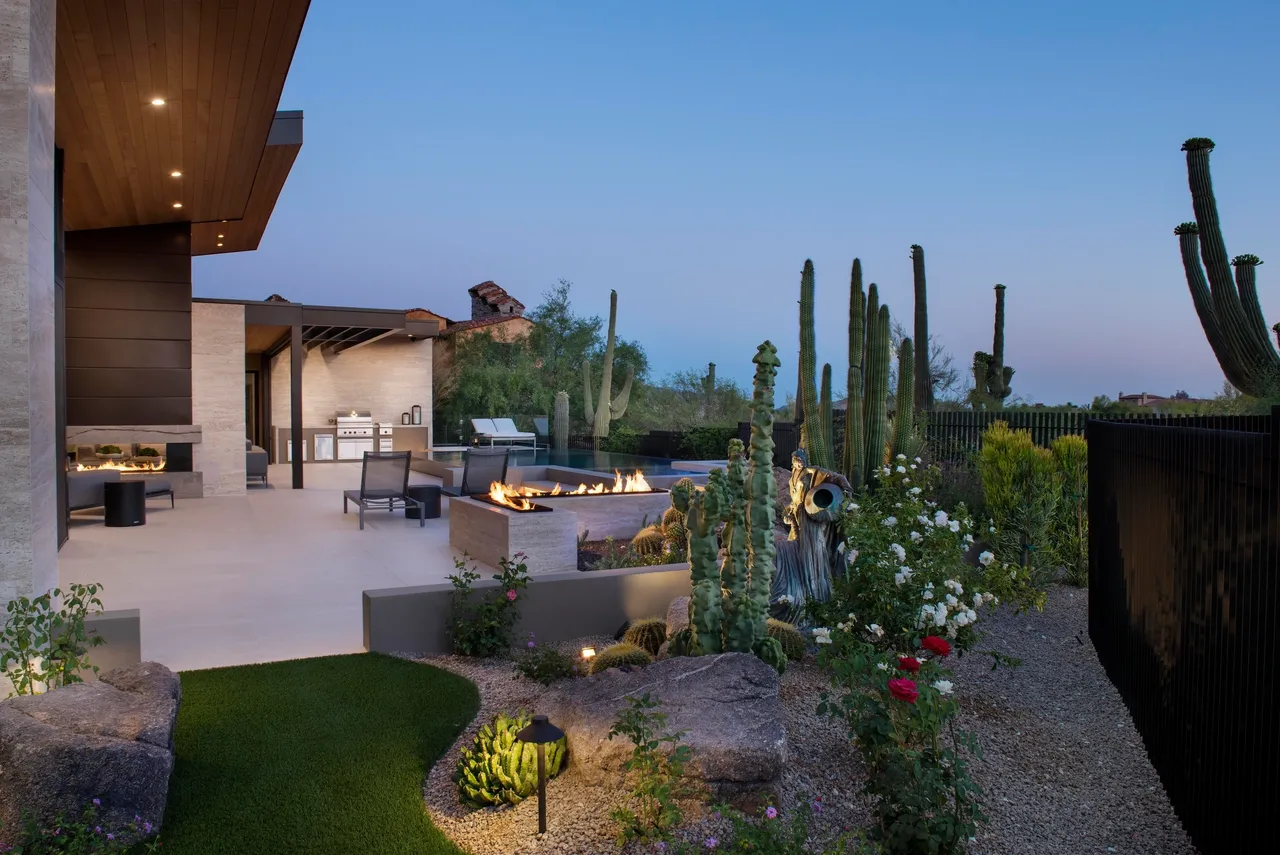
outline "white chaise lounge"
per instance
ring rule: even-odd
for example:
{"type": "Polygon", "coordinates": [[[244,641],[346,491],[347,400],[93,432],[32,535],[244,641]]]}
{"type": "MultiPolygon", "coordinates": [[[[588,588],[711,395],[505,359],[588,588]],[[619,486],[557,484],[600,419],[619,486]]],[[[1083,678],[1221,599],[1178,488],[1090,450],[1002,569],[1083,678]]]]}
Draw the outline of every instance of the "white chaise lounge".
{"type": "Polygon", "coordinates": [[[508,418],[491,419],[473,418],[472,422],[475,433],[482,440],[487,440],[491,447],[498,442],[503,442],[511,445],[527,443],[536,447],[536,434],[531,432],[523,432],[518,430],[512,419],[508,418]]]}

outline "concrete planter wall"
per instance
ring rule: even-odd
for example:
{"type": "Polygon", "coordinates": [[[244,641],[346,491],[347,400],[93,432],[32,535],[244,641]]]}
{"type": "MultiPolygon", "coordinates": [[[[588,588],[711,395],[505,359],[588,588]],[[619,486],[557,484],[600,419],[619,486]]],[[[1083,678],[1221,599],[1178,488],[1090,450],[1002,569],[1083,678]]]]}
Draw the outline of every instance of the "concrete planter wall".
{"type": "MultiPolygon", "coordinates": [[[[691,594],[691,577],[687,563],[600,571],[552,573],[532,577],[519,603],[522,615],[514,637],[519,640],[532,631],[540,642],[561,641],[589,635],[612,635],[626,620],[665,615],[672,599],[691,594]]],[[[364,647],[371,652],[439,654],[452,652],[449,634],[452,584],[431,585],[363,591],[364,647]]],[[[474,586],[477,591],[493,589],[498,583],[485,579],[474,586]]]]}

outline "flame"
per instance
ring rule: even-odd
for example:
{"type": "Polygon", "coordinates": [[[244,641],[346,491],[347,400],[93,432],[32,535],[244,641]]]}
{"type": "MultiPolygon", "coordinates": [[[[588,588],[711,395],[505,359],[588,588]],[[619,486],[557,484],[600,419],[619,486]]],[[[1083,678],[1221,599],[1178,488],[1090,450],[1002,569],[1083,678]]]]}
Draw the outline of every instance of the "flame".
{"type": "Polygon", "coordinates": [[[151,472],[164,470],[165,460],[159,460],[155,463],[147,463],[137,457],[130,461],[124,462],[105,460],[100,463],[87,465],[83,463],[76,463],[76,471],[115,470],[130,472],[151,472]]]}
{"type": "Polygon", "coordinates": [[[510,506],[509,502],[495,494],[495,489],[504,497],[535,497],[569,495],[591,495],[653,492],[653,489],[640,471],[626,475],[615,469],[615,479],[611,487],[602,482],[591,486],[583,484],[572,490],[566,490],[558,483],[549,491],[526,486],[516,487],[495,482],[491,487],[489,495],[494,501],[510,506]]]}
{"type": "Polygon", "coordinates": [[[515,489],[496,481],[491,483],[488,498],[495,503],[504,506],[520,511],[529,511],[534,509],[534,504],[522,497],[515,489]]]}

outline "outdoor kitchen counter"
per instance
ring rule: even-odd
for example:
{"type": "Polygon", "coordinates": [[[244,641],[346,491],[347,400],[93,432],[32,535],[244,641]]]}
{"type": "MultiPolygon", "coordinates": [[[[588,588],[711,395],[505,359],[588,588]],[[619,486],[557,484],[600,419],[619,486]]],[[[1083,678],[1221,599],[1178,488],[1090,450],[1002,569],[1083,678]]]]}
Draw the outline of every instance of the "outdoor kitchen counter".
{"type": "MultiPolygon", "coordinates": [[[[392,425],[393,451],[425,451],[427,444],[428,426],[410,426],[392,425]]],[[[304,460],[308,462],[316,462],[316,450],[315,439],[317,435],[332,437],[332,451],[336,458],[337,427],[333,425],[304,427],[303,436],[305,447],[304,460]]],[[[275,451],[274,462],[281,463],[290,461],[288,446],[292,436],[291,429],[275,428],[273,443],[275,451]]],[[[328,460],[320,462],[335,462],[328,460]]]]}

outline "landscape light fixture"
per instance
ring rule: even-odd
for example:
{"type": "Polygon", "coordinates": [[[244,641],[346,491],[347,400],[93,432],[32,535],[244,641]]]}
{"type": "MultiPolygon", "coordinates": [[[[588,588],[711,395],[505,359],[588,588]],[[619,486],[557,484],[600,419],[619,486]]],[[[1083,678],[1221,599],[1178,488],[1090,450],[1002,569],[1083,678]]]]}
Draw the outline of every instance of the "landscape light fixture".
{"type": "Polygon", "coordinates": [[[531,724],[515,734],[517,741],[537,745],[539,816],[539,834],[546,834],[546,777],[545,746],[558,741],[566,736],[563,731],[550,723],[546,715],[534,715],[531,724]]]}
{"type": "Polygon", "coordinates": [[[589,660],[596,656],[596,651],[594,647],[584,647],[581,651],[581,657],[585,660],[589,660]]]}

